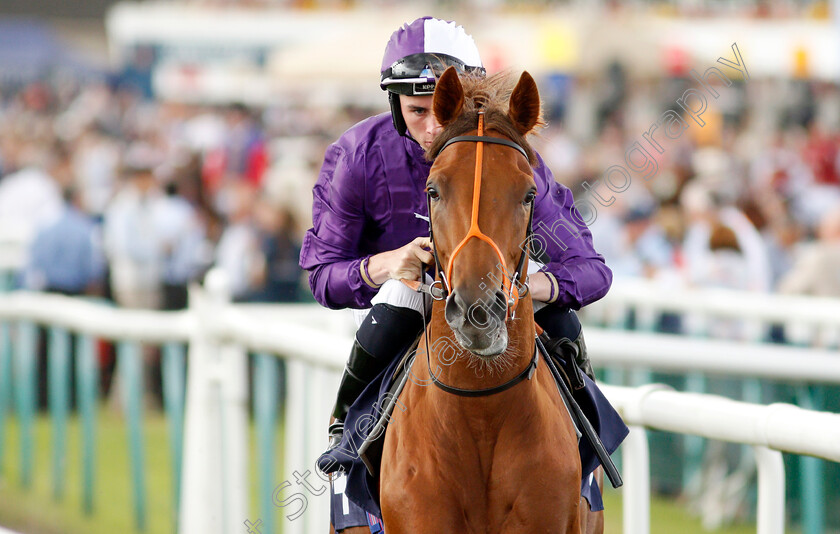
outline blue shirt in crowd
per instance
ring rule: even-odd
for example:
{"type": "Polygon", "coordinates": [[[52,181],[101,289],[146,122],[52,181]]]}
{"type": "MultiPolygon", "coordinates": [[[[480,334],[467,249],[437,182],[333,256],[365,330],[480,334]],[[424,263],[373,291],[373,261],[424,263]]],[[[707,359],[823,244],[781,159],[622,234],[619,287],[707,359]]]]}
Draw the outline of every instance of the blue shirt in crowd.
{"type": "Polygon", "coordinates": [[[89,218],[74,208],[67,206],[56,221],[40,230],[32,243],[25,284],[29,289],[57,291],[71,293],[83,293],[87,287],[101,278],[104,272],[104,261],[102,253],[96,242],[96,227],[89,218]]]}

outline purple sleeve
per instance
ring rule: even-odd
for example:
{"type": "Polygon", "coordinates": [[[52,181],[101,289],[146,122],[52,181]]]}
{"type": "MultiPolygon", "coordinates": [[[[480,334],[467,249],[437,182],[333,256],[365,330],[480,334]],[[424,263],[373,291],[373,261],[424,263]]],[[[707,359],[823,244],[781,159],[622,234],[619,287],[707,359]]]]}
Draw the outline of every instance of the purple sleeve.
{"type": "Polygon", "coordinates": [[[556,287],[554,303],[574,309],[578,309],[603,297],[608,291],[612,282],[612,272],[606,265],[603,257],[594,250],[591,233],[576,210],[573,215],[574,198],[570,190],[556,181],[540,157],[540,165],[533,171],[538,190],[533,223],[535,235],[534,248],[540,250],[550,259],[543,270],[553,276],[556,287]]]}
{"type": "Polygon", "coordinates": [[[362,277],[360,266],[367,255],[358,250],[365,223],[364,196],[365,185],[363,176],[358,176],[350,169],[365,169],[364,165],[349,164],[346,152],[337,143],[328,148],[318,179],[313,189],[313,227],[306,232],[301,249],[300,266],[309,272],[309,282],[314,298],[322,305],[333,309],[369,307],[371,298],[376,294],[377,289],[367,284],[362,277]]]}

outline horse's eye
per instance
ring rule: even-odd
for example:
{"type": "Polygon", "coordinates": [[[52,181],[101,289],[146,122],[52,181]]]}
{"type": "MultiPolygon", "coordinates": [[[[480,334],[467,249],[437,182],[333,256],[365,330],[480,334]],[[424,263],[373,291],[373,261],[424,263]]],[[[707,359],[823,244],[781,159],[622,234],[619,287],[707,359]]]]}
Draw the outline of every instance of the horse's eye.
{"type": "Polygon", "coordinates": [[[526,195],[525,199],[523,202],[524,205],[527,205],[533,202],[537,193],[534,191],[529,191],[526,195]]]}
{"type": "Polygon", "coordinates": [[[440,196],[437,190],[433,187],[429,186],[426,190],[427,194],[431,200],[437,200],[441,197],[440,196]]]}

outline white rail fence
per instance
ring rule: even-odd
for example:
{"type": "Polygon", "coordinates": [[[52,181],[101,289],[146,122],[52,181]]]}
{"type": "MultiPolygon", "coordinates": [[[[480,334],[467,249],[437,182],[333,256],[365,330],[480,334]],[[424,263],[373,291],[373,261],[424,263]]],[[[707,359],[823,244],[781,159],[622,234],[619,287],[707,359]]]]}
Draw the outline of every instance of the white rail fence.
{"type": "MultiPolygon", "coordinates": [[[[655,381],[652,370],[669,374],[661,380],[676,380],[682,389],[700,393],[724,387],[730,396],[736,393],[730,388],[739,388],[742,401],[764,403],[781,399],[777,395],[794,395],[799,406],[822,411],[836,394],[836,388],[825,388],[829,384],[836,384],[836,361],[825,359],[825,379],[815,379],[812,371],[823,366],[810,358],[817,355],[840,357],[840,299],[777,295],[699,287],[682,287],[651,280],[617,278],[606,298],[586,308],[584,314],[588,321],[619,329],[632,328],[640,333],[664,330],[682,333],[684,338],[655,337],[656,343],[682,353],[690,364],[666,361],[645,350],[654,339],[641,337],[637,346],[615,347],[610,359],[628,371],[624,372],[610,366],[606,372],[607,381],[614,384],[641,385],[655,381]],[[686,340],[713,337],[756,343],[773,341],[817,349],[821,352],[778,350],[776,346],[744,344],[734,345],[718,342],[698,344],[686,340]],[[742,377],[739,382],[707,380],[710,374],[742,377]],[[776,384],[763,383],[759,378],[775,380],[776,384]],[[790,357],[787,363],[777,356],[790,357]]],[[[702,468],[706,462],[722,462],[722,448],[714,458],[707,457],[702,438],[686,435],[682,440],[682,454],[677,462],[682,464],[682,487],[687,496],[696,495],[700,485],[709,484],[702,499],[694,502],[703,509],[704,524],[717,525],[736,510],[723,502],[732,500],[732,484],[741,484],[741,498],[750,485],[745,477],[754,458],[748,447],[741,451],[741,464],[724,479],[703,481],[702,468]]],[[[837,497],[837,489],[827,484],[829,466],[813,457],[796,460],[799,497],[797,507],[801,508],[803,534],[824,534],[831,508],[828,503],[837,497]]],[[[661,437],[655,437],[654,447],[665,445],[661,437]]]]}
{"type": "Polygon", "coordinates": [[[785,472],[781,451],[824,458],[840,463],[840,415],[806,410],[788,404],[756,405],[709,395],[673,392],[661,384],[631,388],[606,385],[602,388],[632,430],[621,449],[625,481],[623,509],[624,533],[646,533],[650,531],[649,493],[649,452],[645,428],[705,437],[711,439],[752,445],[755,453],[758,475],[757,533],[762,534],[781,534],[785,528],[785,472]]]}
{"type": "Polygon", "coordinates": [[[617,278],[607,296],[584,310],[587,317],[595,321],[610,324],[620,321],[628,310],[635,310],[639,316],[638,320],[640,329],[650,329],[656,316],[665,312],[681,315],[685,320],[684,329],[686,334],[701,335],[707,333],[710,320],[723,319],[743,323],[743,339],[752,341],[760,339],[770,325],[783,325],[792,341],[801,344],[817,344],[836,347],[840,341],[840,299],[748,292],[725,289],[696,287],[672,287],[655,281],[635,278],[617,278]]]}
{"type": "MultiPolygon", "coordinates": [[[[183,312],[147,312],[116,309],[58,296],[26,293],[0,295],[0,320],[24,320],[59,326],[98,337],[152,343],[189,341],[187,396],[180,530],[182,534],[240,532],[248,519],[247,350],[277,354],[287,360],[286,397],[285,477],[293,471],[314,471],[314,460],[324,445],[328,415],[352,335],[351,321],[347,316],[309,305],[271,306],[229,305],[223,275],[211,273],[205,290],[197,288],[191,292],[190,310],[183,312]]],[[[649,463],[645,433],[647,427],[755,446],[759,472],[758,531],[763,534],[784,531],[784,472],[778,450],[840,462],[840,415],[804,410],[791,405],[760,406],[707,395],[679,393],[654,386],[631,388],[607,386],[603,388],[633,429],[624,446],[624,531],[628,534],[649,533],[649,463]]],[[[599,365],[648,365],[654,368],[695,370],[801,380],[807,382],[840,383],[840,365],[835,351],[714,341],[587,328],[587,339],[593,360],[599,365]]],[[[328,517],[327,495],[309,496],[302,518],[284,522],[284,533],[323,533],[328,517]]],[[[815,322],[825,321],[825,315],[814,318],[815,322]]]]}

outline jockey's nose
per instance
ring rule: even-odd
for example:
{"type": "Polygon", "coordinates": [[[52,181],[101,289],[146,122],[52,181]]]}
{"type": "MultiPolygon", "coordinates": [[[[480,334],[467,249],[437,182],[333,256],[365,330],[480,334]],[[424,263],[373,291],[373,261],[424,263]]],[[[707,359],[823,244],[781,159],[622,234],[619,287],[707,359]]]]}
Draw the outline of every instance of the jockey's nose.
{"type": "Polygon", "coordinates": [[[426,129],[429,134],[436,137],[442,129],[442,127],[434,116],[431,112],[426,124],[426,129]]]}

